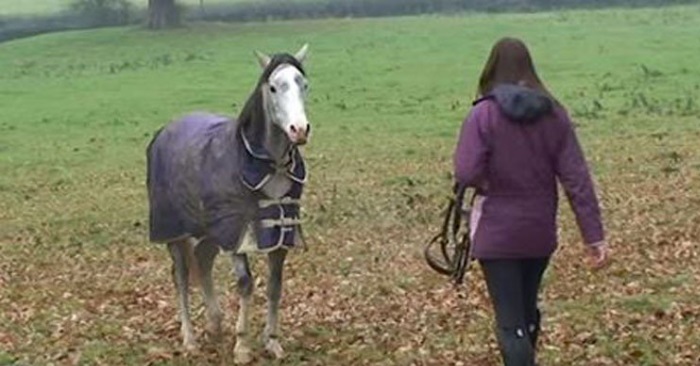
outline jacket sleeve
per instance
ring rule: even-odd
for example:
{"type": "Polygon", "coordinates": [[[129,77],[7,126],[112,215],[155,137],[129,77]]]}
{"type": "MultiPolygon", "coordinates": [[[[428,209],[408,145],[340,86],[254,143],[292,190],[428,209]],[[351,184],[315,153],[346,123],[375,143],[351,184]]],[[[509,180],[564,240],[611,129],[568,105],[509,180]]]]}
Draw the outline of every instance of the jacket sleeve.
{"type": "Polygon", "coordinates": [[[454,155],[453,159],[454,163],[454,175],[458,185],[462,187],[466,186],[480,188],[484,185],[484,181],[488,164],[489,154],[489,138],[486,126],[488,115],[485,102],[474,107],[469,115],[463,123],[454,155]]]}
{"type": "Polygon", "coordinates": [[[599,204],[587,163],[569,117],[564,112],[562,117],[564,127],[561,143],[556,160],[556,171],[558,178],[562,185],[575,215],[579,229],[586,244],[595,246],[604,240],[604,233],[599,204]]]}

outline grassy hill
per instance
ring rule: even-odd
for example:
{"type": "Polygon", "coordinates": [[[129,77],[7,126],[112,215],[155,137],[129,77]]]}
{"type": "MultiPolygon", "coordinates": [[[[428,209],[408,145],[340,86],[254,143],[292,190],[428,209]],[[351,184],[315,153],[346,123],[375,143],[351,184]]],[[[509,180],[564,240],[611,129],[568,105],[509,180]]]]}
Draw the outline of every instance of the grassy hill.
{"type": "MultiPolygon", "coordinates": [[[[158,34],[131,27],[58,33],[0,44],[0,325],[0,364],[78,362],[88,364],[228,364],[232,357],[236,297],[228,259],[218,259],[217,281],[226,314],[226,334],[221,344],[203,341],[203,352],[186,357],[179,353],[179,330],[167,254],[163,247],[148,243],[144,150],[155,130],[174,117],[199,109],[236,115],[260,73],[251,51],[294,51],[305,41],[312,45],[308,69],[312,89],[308,108],[315,135],[304,151],[311,171],[304,204],[309,250],[291,255],[283,300],[282,337],[292,365],[396,365],[497,364],[490,309],[478,266],[469,274],[469,292],[456,291],[426,267],[421,258],[422,246],[438,228],[440,208],[450,188],[451,154],[461,122],[469,109],[479,72],[492,42],[504,35],[520,36],[530,44],[542,78],[570,111],[596,177],[615,261],[608,269],[591,274],[585,265],[579,236],[566,202],[562,202],[561,246],[547,275],[544,295],[545,329],[541,358],[544,365],[698,365],[700,339],[697,289],[700,284],[700,187],[698,141],[700,137],[700,55],[694,47],[700,30],[700,7],[685,7],[656,10],[586,11],[512,15],[433,16],[376,19],[197,25],[158,34]]],[[[260,329],[264,301],[262,285],[256,293],[255,325],[260,329]]],[[[265,277],[261,259],[255,263],[257,277],[265,277]]],[[[194,322],[201,334],[204,319],[199,315],[194,322]]]]}

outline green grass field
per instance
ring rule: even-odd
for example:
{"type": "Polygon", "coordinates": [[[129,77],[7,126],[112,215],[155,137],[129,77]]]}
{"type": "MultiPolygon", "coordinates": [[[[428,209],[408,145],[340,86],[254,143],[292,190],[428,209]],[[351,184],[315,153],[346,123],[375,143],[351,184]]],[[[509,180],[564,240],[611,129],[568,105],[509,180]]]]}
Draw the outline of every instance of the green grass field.
{"type": "MultiPolygon", "coordinates": [[[[700,25],[700,7],[685,7],[653,10],[574,12],[512,15],[431,16],[364,20],[335,20],[233,25],[199,25],[164,33],[125,28],[52,34],[0,44],[0,364],[156,365],[231,365],[237,300],[228,259],[219,257],[216,276],[226,314],[224,339],[218,344],[201,339],[201,353],[182,355],[168,256],[163,247],[148,243],[144,150],[153,132],[172,118],[196,109],[235,114],[259,76],[252,49],[294,51],[305,41],[312,45],[308,69],[312,86],[308,109],[315,133],[305,151],[311,171],[303,210],[310,247],[289,257],[282,310],[283,341],[289,356],[284,364],[261,357],[261,365],[498,365],[492,314],[478,267],[469,273],[469,291],[454,292],[445,279],[431,272],[421,258],[422,246],[438,228],[440,210],[450,188],[451,154],[462,119],[468,112],[479,72],[492,43],[504,34],[522,37],[530,44],[542,78],[571,111],[598,183],[614,261],[607,270],[591,273],[585,265],[580,240],[569,209],[563,202],[561,246],[546,277],[543,298],[545,329],[540,353],[543,365],[698,365],[700,361],[700,309],[697,292],[700,281],[700,153],[700,54],[696,48],[700,25]]],[[[255,327],[263,329],[264,278],[256,294],[255,327]]],[[[195,296],[197,331],[204,332],[199,296],[195,296]]],[[[255,270],[260,278],[265,264],[256,259],[255,270]]]]}

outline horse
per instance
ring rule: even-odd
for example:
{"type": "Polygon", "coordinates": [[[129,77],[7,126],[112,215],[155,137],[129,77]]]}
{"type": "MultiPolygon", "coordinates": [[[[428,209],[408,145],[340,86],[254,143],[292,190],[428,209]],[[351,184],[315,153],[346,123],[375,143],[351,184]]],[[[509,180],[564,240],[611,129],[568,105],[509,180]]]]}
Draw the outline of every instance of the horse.
{"type": "Polygon", "coordinates": [[[279,340],[278,315],[282,289],[283,267],[288,250],[297,246],[300,236],[299,204],[307,172],[299,147],[307,143],[311,127],[306,115],[305,102],[308,90],[308,82],[303,65],[308,53],[308,43],[297,52],[268,55],[254,51],[263,72],[237,118],[201,112],[192,113],[170,123],[157,131],[147,148],[147,184],[149,205],[149,233],[151,243],[166,243],[172,262],[172,279],[176,289],[183,347],[189,352],[197,349],[189,309],[188,290],[190,282],[198,282],[201,288],[207,315],[207,331],[215,336],[220,336],[222,315],[212,281],[212,269],[215,259],[220,252],[226,253],[232,258],[240,304],[235,330],[234,361],[239,364],[249,363],[253,359],[249,337],[249,317],[254,283],[247,256],[264,252],[268,258],[267,319],[262,338],[265,349],[278,359],[285,355],[279,340]]]}

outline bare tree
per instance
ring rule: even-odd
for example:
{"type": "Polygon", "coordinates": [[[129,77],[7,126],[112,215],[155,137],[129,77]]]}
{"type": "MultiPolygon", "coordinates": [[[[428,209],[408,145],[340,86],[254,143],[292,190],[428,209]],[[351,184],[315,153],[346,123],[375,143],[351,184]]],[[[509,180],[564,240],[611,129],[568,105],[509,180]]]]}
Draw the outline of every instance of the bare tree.
{"type": "Polygon", "coordinates": [[[148,5],[149,15],[148,26],[152,29],[160,29],[173,27],[179,25],[180,19],[179,10],[174,0],[149,0],[148,5]]]}

